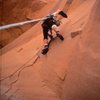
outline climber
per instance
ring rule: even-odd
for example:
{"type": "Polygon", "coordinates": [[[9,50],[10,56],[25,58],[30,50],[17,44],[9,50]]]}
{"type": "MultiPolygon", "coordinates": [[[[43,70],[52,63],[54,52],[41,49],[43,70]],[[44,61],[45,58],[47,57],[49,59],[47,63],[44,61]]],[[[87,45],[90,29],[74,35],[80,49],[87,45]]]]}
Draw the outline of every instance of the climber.
{"type": "Polygon", "coordinates": [[[59,37],[63,42],[64,38],[61,34],[59,30],[59,28],[61,21],[60,21],[62,17],[63,17],[67,18],[67,14],[62,11],[58,11],[54,13],[47,16],[47,18],[43,21],[42,25],[43,31],[44,43],[44,47],[42,51],[42,54],[46,54],[47,53],[49,49],[48,42],[48,36],[52,39],[53,39],[52,32],[52,30],[55,32],[57,37],[59,37]],[[51,33],[52,34],[49,34],[49,30],[51,33]]]}

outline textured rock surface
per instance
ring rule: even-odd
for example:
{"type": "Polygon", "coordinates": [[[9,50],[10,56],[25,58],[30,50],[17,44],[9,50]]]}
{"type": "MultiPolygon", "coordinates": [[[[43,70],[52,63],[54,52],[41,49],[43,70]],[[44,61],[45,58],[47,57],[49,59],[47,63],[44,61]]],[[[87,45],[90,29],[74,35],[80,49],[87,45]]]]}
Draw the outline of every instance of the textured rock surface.
{"type": "MultiPolygon", "coordinates": [[[[9,0],[1,0],[0,5],[0,23],[1,25],[5,25],[18,22],[25,21],[29,19],[32,19],[37,18],[36,12],[42,9],[47,3],[47,1],[45,0],[46,1],[38,0],[10,0],[10,3],[9,0]]],[[[30,23],[32,24],[29,24],[22,26],[17,27],[8,29],[1,31],[0,32],[0,36],[3,38],[0,38],[0,47],[2,47],[6,45],[14,40],[30,28],[34,25],[34,23],[30,23]]]]}
{"type": "Polygon", "coordinates": [[[100,100],[100,44],[99,46],[100,40],[100,10],[99,12],[100,6],[100,1],[98,0],[96,0],[96,2],[91,11],[90,17],[88,22],[83,30],[81,37],[78,41],[76,48],[73,54],[73,56],[68,65],[69,66],[67,76],[65,80],[65,83],[63,89],[63,96],[64,96],[63,100],[67,100],[65,99],[72,100],[100,100]]]}
{"type": "MultiPolygon", "coordinates": [[[[1,50],[2,55],[0,55],[0,59],[2,60],[0,70],[1,68],[1,76],[0,80],[1,84],[1,96],[2,100],[100,100],[100,65],[100,51],[99,40],[100,42],[99,34],[100,18],[99,13],[100,1],[98,0],[85,0],[81,2],[80,1],[80,0],[75,0],[73,1],[71,6],[69,6],[70,10],[68,12],[68,19],[62,19],[62,25],[60,26],[60,30],[63,34],[65,38],[66,39],[62,42],[57,38],[52,44],[48,53],[49,54],[45,56],[41,55],[42,41],[42,34],[40,34],[42,32],[41,27],[41,23],[39,23],[34,26],[17,39],[7,46],[1,50]],[[33,33],[39,34],[37,35],[33,37],[33,33]]],[[[55,2],[55,6],[50,11],[56,10],[60,8],[61,9],[65,9],[67,5],[66,4],[66,0],[57,0],[59,1],[55,2]]],[[[50,7],[51,6],[46,7],[49,9],[50,7]]],[[[45,8],[45,12],[47,11],[45,8]]],[[[30,17],[31,19],[31,15],[29,15],[30,17]]],[[[43,12],[44,14],[44,9],[43,12]]]]}

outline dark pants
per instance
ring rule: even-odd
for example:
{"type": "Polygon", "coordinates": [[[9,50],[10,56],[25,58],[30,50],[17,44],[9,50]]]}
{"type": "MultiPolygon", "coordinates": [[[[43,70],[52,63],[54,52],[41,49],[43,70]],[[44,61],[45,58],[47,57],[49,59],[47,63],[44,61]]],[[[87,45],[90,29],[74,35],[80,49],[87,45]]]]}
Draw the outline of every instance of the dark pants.
{"type": "Polygon", "coordinates": [[[44,39],[48,39],[48,37],[49,33],[48,35],[49,29],[47,27],[43,27],[43,33],[44,39]]]}

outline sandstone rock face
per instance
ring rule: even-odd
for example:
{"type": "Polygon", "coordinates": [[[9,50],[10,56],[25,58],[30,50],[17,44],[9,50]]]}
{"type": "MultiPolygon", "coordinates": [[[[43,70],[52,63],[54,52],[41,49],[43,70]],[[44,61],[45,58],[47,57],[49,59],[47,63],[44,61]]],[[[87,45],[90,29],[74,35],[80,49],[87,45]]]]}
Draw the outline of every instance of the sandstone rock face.
{"type": "MultiPolygon", "coordinates": [[[[41,27],[41,22],[38,23],[14,41],[3,48],[2,47],[0,58],[0,72],[1,76],[0,77],[0,82],[1,100],[100,100],[100,44],[99,46],[100,38],[99,34],[100,32],[100,27],[99,29],[100,23],[100,0],[73,0],[73,2],[71,2],[72,0],[68,0],[69,2],[66,2],[66,0],[57,0],[54,5],[52,9],[48,9],[52,6],[47,6],[47,8],[42,10],[42,16],[45,12],[46,16],[48,13],[47,9],[48,10],[53,12],[59,9],[64,9],[67,14],[66,6],[67,7],[66,3],[70,3],[71,3],[72,4],[69,6],[68,15],[68,19],[64,19],[64,17],[61,21],[62,23],[60,27],[60,31],[64,37],[65,38],[63,42],[58,38],[55,39],[52,43],[50,47],[50,49],[47,55],[45,56],[41,54],[41,52],[43,45],[43,39],[41,27]],[[35,36],[33,36],[33,32],[34,33],[38,34],[35,36]]],[[[31,19],[33,15],[33,14],[29,13],[31,14],[27,14],[27,18],[31,19]]],[[[52,4],[54,3],[54,0],[50,0],[52,4]]],[[[37,16],[40,17],[40,15],[37,16]]]]}
{"type": "Polygon", "coordinates": [[[75,9],[76,9],[80,6],[82,6],[80,5],[88,0],[72,0],[69,2],[73,1],[72,2],[71,6],[69,10],[71,13],[71,11],[75,11],[75,9]]]}
{"type": "Polygon", "coordinates": [[[87,24],[83,30],[81,37],[78,42],[76,46],[76,48],[73,54],[73,56],[68,65],[69,67],[67,75],[65,82],[63,94],[64,98],[63,100],[96,100],[100,100],[100,43],[100,9],[100,1],[98,0],[96,0],[96,2],[91,11],[91,12],[88,23],[87,24]]]}
{"type": "MultiPolygon", "coordinates": [[[[0,3],[0,11],[1,9],[0,13],[1,11],[0,15],[1,19],[0,17],[0,23],[1,25],[5,25],[18,22],[25,21],[29,19],[33,19],[38,17],[36,15],[35,13],[43,8],[47,3],[47,1],[45,0],[46,1],[38,0],[9,0],[11,1],[7,0],[1,0],[0,3]]],[[[23,26],[20,26],[8,29],[1,31],[0,32],[0,37],[1,35],[0,42],[0,48],[1,48],[14,40],[30,28],[35,24],[33,23],[29,24],[23,26]]]]}

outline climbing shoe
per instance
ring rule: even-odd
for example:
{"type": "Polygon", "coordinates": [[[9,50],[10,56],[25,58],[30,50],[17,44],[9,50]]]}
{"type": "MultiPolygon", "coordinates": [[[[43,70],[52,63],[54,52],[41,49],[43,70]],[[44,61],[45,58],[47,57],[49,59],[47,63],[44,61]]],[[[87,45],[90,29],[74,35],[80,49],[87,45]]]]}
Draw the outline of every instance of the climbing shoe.
{"type": "Polygon", "coordinates": [[[57,36],[58,37],[59,37],[63,42],[64,38],[61,34],[56,33],[58,34],[56,34],[57,36]]]}
{"type": "Polygon", "coordinates": [[[42,51],[43,56],[44,55],[48,52],[49,48],[49,46],[47,45],[45,45],[42,51]]]}

